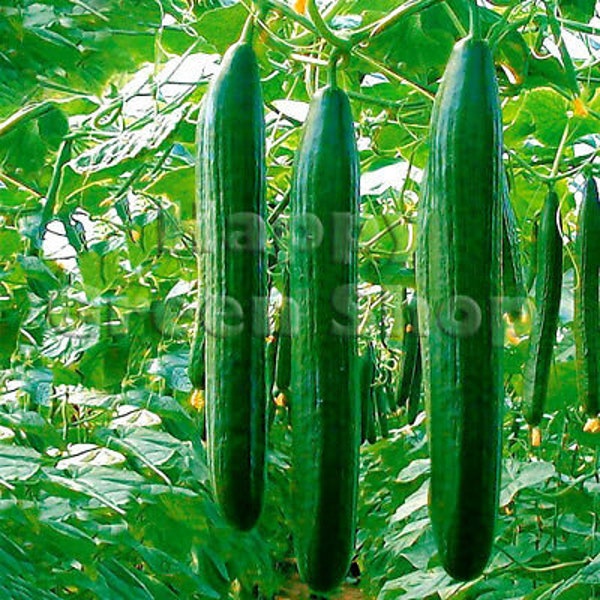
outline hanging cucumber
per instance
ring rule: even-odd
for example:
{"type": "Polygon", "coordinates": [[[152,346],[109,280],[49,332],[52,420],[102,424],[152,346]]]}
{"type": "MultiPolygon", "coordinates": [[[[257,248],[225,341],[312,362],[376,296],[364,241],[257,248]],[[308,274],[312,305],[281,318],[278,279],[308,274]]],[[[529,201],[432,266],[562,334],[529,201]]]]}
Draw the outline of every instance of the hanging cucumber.
{"type": "MultiPolygon", "coordinates": [[[[396,386],[393,385],[388,377],[388,381],[384,385],[384,390],[385,402],[387,409],[387,415],[393,415],[396,411],[396,386]]],[[[391,375],[388,376],[391,377],[391,375]]]]}
{"type": "Polygon", "coordinates": [[[523,407],[526,422],[532,426],[537,426],[541,422],[546,397],[558,321],[562,284],[562,248],[561,225],[558,195],[551,190],[545,200],[540,219],[537,250],[537,260],[538,270],[535,287],[535,299],[536,313],[531,332],[529,355],[524,372],[523,407]]]}
{"type": "Polygon", "coordinates": [[[367,441],[372,444],[374,426],[372,422],[372,387],[375,376],[375,350],[372,343],[369,343],[364,355],[360,359],[360,388],[361,410],[361,444],[367,441]]]}
{"type": "Polygon", "coordinates": [[[274,332],[266,339],[265,375],[266,379],[266,394],[268,406],[267,412],[268,424],[269,428],[271,426],[275,418],[276,410],[276,405],[272,393],[275,379],[276,361],[277,351],[279,339],[278,332],[274,332]]]}
{"type": "Polygon", "coordinates": [[[539,225],[538,220],[534,220],[532,227],[530,242],[529,241],[530,255],[528,274],[527,272],[526,289],[528,293],[530,291],[537,275],[537,246],[539,225]]]}
{"type": "Polygon", "coordinates": [[[317,92],[311,103],[294,167],[291,202],[290,293],[292,312],[292,370],[291,377],[293,489],[295,503],[293,528],[295,551],[301,576],[315,592],[324,593],[336,587],[346,575],[354,549],[360,431],[360,406],[358,369],[356,292],[357,282],[357,230],[359,206],[359,183],[358,156],[349,101],[345,93],[332,84],[317,92]]]}
{"type": "Polygon", "coordinates": [[[502,236],[502,290],[505,308],[509,315],[513,318],[520,316],[522,306],[527,296],[526,286],[523,271],[519,243],[518,225],[509,194],[508,183],[504,177],[503,186],[502,236]]]}
{"type": "Polygon", "coordinates": [[[503,400],[500,292],[502,287],[500,265],[502,225],[502,126],[497,84],[492,56],[487,42],[469,35],[457,43],[452,53],[434,104],[431,123],[430,148],[423,198],[419,207],[419,242],[417,254],[418,311],[431,465],[430,515],[441,563],[454,579],[468,580],[480,575],[491,554],[498,500],[501,448],[501,409],[503,400]]]}
{"type": "Polygon", "coordinates": [[[251,43],[240,42],[231,47],[224,55],[218,75],[214,78],[204,99],[198,126],[198,204],[201,288],[204,294],[205,366],[208,454],[212,483],[217,501],[228,523],[241,530],[251,530],[259,517],[263,499],[266,427],[265,360],[264,341],[267,329],[266,306],[266,263],[264,245],[265,190],[264,121],[258,66],[251,43]]]}
{"type": "Polygon", "coordinates": [[[407,414],[407,422],[409,425],[413,425],[419,413],[421,395],[422,381],[422,363],[420,345],[417,349],[417,355],[408,397],[406,404],[407,414]]]}
{"type": "Polygon", "coordinates": [[[593,177],[589,177],[586,184],[583,200],[579,212],[577,224],[576,261],[579,279],[575,292],[575,317],[574,328],[576,347],[577,379],[579,397],[585,414],[592,418],[596,417],[600,411],[600,358],[599,293],[600,243],[600,205],[597,186],[593,177]]]}
{"type": "Polygon", "coordinates": [[[284,281],[282,301],[280,310],[279,333],[275,371],[274,387],[273,392],[276,397],[282,394],[288,401],[291,376],[291,327],[289,293],[289,274],[286,272],[284,276],[284,281]]]}
{"type": "Polygon", "coordinates": [[[366,405],[364,409],[366,412],[366,432],[365,430],[366,441],[370,444],[376,443],[377,439],[377,408],[376,391],[372,383],[368,394],[365,399],[366,405]]]}
{"type": "Polygon", "coordinates": [[[188,374],[194,390],[205,389],[205,360],[204,351],[205,339],[201,316],[197,316],[196,320],[197,324],[192,341],[190,353],[190,357],[188,367],[188,374]]]}
{"type": "Polygon", "coordinates": [[[397,403],[398,407],[405,407],[409,398],[418,358],[419,354],[419,338],[416,294],[414,292],[410,299],[405,305],[404,316],[403,359],[399,383],[397,390],[397,403]]]}
{"type": "Polygon", "coordinates": [[[206,421],[205,398],[205,378],[204,333],[202,325],[201,308],[196,317],[196,327],[192,341],[188,369],[188,375],[192,384],[192,390],[190,398],[190,405],[198,411],[198,422],[201,438],[202,440],[206,440],[206,421]]]}
{"type": "Polygon", "coordinates": [[[387,400],[384,386],[380,385],[374,389],[375,399],[375,404],[377,416],[377,421],[379,425],[379,430],[382,438],[386,438],[389,437],[389,428],[387,415],[388,411],[387,400]]]}

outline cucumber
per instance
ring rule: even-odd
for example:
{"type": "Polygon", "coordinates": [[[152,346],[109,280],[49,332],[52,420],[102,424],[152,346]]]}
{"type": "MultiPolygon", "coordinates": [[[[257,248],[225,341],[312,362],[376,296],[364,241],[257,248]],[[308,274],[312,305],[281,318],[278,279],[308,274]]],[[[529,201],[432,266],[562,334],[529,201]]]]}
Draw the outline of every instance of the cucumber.
{"type": "Polygon", "coordinates": [[[266,382],[266,394],[268,407],[267,410],[267,414],[268,426],[271,426],[275,418],[276,410],[276,406],[272,392],[274,386],[277,350],[279,341],[277,332],[275,332],[267,338],[266,345],[266,364],[265,368],[266,382]]]}
{"type": "Polygon", "coordinates": [[[407,422],[409,425],[413,425],[419,413],[422,384],[422,363],[420,345],[419,344],[412,378],[408,398],[406,402],[407,418],[407,422]]]}
{"type": "Polygon", "coordinates": [[[208,455],[212,484],[217,502],[226,520],[237,529],[245,531],[254,526],[261,512],[264,484],[266,429],[265,350],[264,340],[267,334],[266,290],[266,261],[264,239],[265,196],[264,119],[258,67],[251,43],[240,42],[232,46],[224,55],[218,75],[214,78],[204,99],[198,125],[198,205],[201,289],[204,297],[206,408],[208,455]]]}
{"type": "Polygon", "coordinates": [[[419,355],[419,338],[416,294],[413,293],[411,299],[406,303],[404,313],[404,322],[403,355],[402,368],[399,382],[397,390],[397,403],[398,407],[406,407],[410,396],[414,376],[419,355]]]}
{"type": "Polygon", "coordinates": [[[501,310],[498,300],[501,290],[502,162],[502,126],[497,84],[492,56],[487,42],[469,36],[455,44],[434,104],[424,192],[419,209],[419,241],[417,252],[418,311],[431,467],[429,506],[431,521],[441,563],[449,575],[458,580],[471,580],[483,571],[491,553],[498,502],[501,449],[501,409],[503,400],[501,310]]]}
{"type": "Polygon", "coordinates": [[[365,399],[366,405],[365,409],[366,413],[366,432],[365,430],[366,441],[370,444],[376,443],[377,439],[377,423],[376,390],[372,385],[365,399]]]}
{"type": "Polygon", "coordinates": [[[372,387],[375,375],[375,350],[372,343],[369,343],[364,354],[360,360],[360,381],[361,411],[361,444],[367,441],[371,442],[373,438],[372,409],[372,387]]]}
{"type": "Polygon", "coordinates": [[[575,291],[575,319],[574,328],[576,347],[577,381],[579,398],[585,414],[593,418],[600,412],[600,341],[599,318],[599,279],[600,257],[600,205],[597,186],[593,177],[589,177],[586,184],[583,200],[579,212],[577,224],[576,259],[579,281],[575,291]]]}
{"type": "Polygon", "coordinates": [[[513,319],[520,315],[523,303],[527,297],[526,287],[519,245],[519,236],[517,220],[509,195],[508,183],[505,178],[503,182],[502,241],[502,274],[504,309],[513,319]]]}
{"type": "Polygon", "coordinates": [[[551,190],[545,200],[540,219],[537,248],[537,261],[538,269],[535,287],[535,300],[536,312],[530,337],[529,357],[524,370],[523,409],[526,422],[532,426],[537,426],[541,422],[547,392],[553,349],[556,338],[562,286],[562,267],[563,263],[562,250],[561,223],[558,195],[551,190]]]}
{"type": "Polygon", "coordinates": [[[389,437],[389,428],[387,416],[388,410],[387,400],[384,386],[379,385],[374,389],[375,399],[375,404],[377,416],[377,421],[379,425],[379,430],[382,438],[386,438],[389,437]]]}
{"type": "Polygon", "coordinates": [[[199,388],[194,388],[191,393],[190,398],[190,404],[197,412],[197,426],[200,433],[200,437],[202,441],[206,441],[206,423],[205,400],[204,390],[199,388]]]}
{"type": "Polygon", "coordinates": [[[205,359],[204,352],[205,340],[203,328],[201,324],[201,320],[197,318],[197,324],[192,341],[190,353],[190,357],[188,367],[188,374],[194,390],[205,390],[205,359]]]}
{"type": "Polygon", "coordinates": [[[348,97],[332,84],[317,92],[311,103],[294,166],[291,197],[290,296],[292,311],[292,346],[291,401],[294,516],[293,523],[294,544],[300,575],[313,591],[324,593],[336,587],[345,577],[354,551],[360,431],[360,405],[358,372],[356,291],[357,283],[357,245],[359,202],[359,170],[353,123],[348,97]]]}
{"type": "Polygon", "coordinates": [[[538,219],[534,219],[532,225],[531,236],[529,242],[529,254],[530,258],[529,263],[529,267],[527,272],[526,289],[528,293],[531,289],[537,275],[538,264],[537,266],[537,245],[539,225],[538,219]]]}
{"type": "Polygon", "coordinates": [[[289,276],[286,272],[284,279],[284,287],[279,319],[279,333],[275,367],[274,389],[273,392],[275,396],[282,394],[287,398],[289,394],[291,375],[291,328],[289,298],[289,276]]]}

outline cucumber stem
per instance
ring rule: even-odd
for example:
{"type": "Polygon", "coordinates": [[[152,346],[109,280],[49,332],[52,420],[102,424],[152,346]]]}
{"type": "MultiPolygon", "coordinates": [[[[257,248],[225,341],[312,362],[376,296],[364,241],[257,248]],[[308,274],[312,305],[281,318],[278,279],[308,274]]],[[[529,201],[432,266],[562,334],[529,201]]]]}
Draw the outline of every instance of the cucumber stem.
{"type": "Polygon", "coordinates": [[[558,172],[561,160],[569,133],[569,121],[567,121],[558,147],[555,156],[550,175],[551,178],[555,178],[558,172]]]}
{"type": "Polygon", "coordinates": [[[47,192],[38,232],[38,242],[41,246],[46,228],[56,212],[56,205],[62,181],[63,172],[65,165],[71,160],[72,138],[66,137],[61,143],[54,166],[52,175],[47,192]]]}
{"type": "Polygon", "coordinates": [[[254,15],[250,12],[244,24],[239,40],[242,43],[246,43],[251,44],[253,39],[254,27],[254,15]]]}
{"type": "Polygon", "coordinates": [[[469,15],[470,17],[469,32],[472,38],[478,40],[481,38],[481,28],[480,23],[479,8],[477,4],[477,0],[472,0],[469,4],[469,15]]]}
{"type": "Polygon", "coordinates": [[[328,67],[328,82],[329,86],[333,89],[337,89],[338,85],[337,78],[337,69],[338,61],[340,57],[340,53],[335,48],[330,55],[328,67]]]}
{"type": "Polygon", "coordinates": [[[572,94],[572,98],[578,97],[580,93],[579,84],[577,78],[576,71],[570,54],[565,44],[562,32],[562,28],[557,16],[557,3],[553,1],[551,2],[546,2],[546,14],[551,31],[554,37],[559,50],[565,73],[568,79],[568,84],[572,94]]]}
{"type": "Polygon", "coordinates": [[[6,135],[15,128],[31,120],[39,118],[51,110],[57,104],[53,101],[45,101],[45,102],[26,107],[16,112],[4,121],[0,122],[0,136],[6,135]]]}
{"type": "Polygon", "coordinates": [[[319,35],[330,44],[335,47],[347,50],[352,47],[352,42],[346,39],[339,38],[336,34],[333,33],[324,20],[320,13],[315,0],[308,0],[307,7],[309,15],[319,35]]]}

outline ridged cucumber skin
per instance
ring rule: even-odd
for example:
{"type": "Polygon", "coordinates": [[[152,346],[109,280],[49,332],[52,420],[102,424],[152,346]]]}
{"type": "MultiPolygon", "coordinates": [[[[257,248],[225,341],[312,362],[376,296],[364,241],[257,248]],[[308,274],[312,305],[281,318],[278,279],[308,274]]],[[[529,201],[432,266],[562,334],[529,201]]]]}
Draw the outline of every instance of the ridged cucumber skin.
{"type": "Polygon", "coordinates": [[[430,147],[424,194],[419,211],[419,241],[417,255],[418,311],[431,464],[430,515],[441,562],[446,571],[456,580],[469,580],[482,573],[491,553],[498,502],[501,449],[501,411],[503,399],[500,292],[501,272],[500,268],[502,207],[502,127],[497,85],[491,53],[486,42],[468,37],[456,43],[434,104],[431,124],[430,147]]]}
{"type": "Polygon", "coordinates": [[[264,115],[257,62],[251,44],[237,43],[224,54],[219,73],[212,82],[203,103],[198,130],[198,204],[201,287],[205,298],[204,321],[205,325],[207,436],[208,457],[215,497],[227,521],[237,529],[245,531],[254,526],[261,512],[265,474],[266,417],[265,352],[264,339],[267,331],[266,292],[266,260],[261,226],[265,217],[264,115]]]}
{"type": "Polygon", "coordinates": [[[577,224],[576,260],[579,277],[578,285],[575,290],[575,317],[574,328],[576,347],[577,378],[578,392],[581,404],[586,415],[596,417],[600,411],[600,353],[599,304],[600,234],[600,206],[597,185],[591,176],[586,183],[583,201],[579,212],[577,224]]]}
{"type": "Polygon", "coordinates": [[[535,299],[536,313],[532,327],[530,338],[529,356],[524,370],[523,411],[527,423],[533,426],[538,426],[542,419],[547,392],[554,345],[556,338],[562,286],[562,275],[563,261],[561,227],[558,195],[552,191],[547,196],[541,213],[537,245],[537,261],[538,269],[535,287],[535,299]]]}
{"type": "Polygon", "coordinates": [[[359,169],[353,122],[348,98],[342,90],[328,86],[316,93],[311,103],[294,167],[291,204],[290,293],[292,312],[292,351],[291,398],[294,518],[293,527],[295,552],[301,577],[314,591],[324,593],[336,587],[345,577],[354,551],[360,431],[360,405],[358,372],[356,295],[357,279],[357,243],[359,204],[359,169]],[[313,246],[307,242],[307,222],[318,222],[322,228],[321,243],[313,246]],[[348,225],[342,232],[340,222],[348,225]]]}
{"type": "Polygon", "coordinates": [[[397,392],[397,403],[398,407],[406,407],[411,391],[412,384],[419,351],[419,338],[418,325],[417,304],[416,295],[414,294],[406,304],[404,314],[404,325],[403,356],[402,367],[397,392]]]}
{"type": "Polygon", "coordinates": [[[502,222],[503,226],[502,241],[502,277],[503,287],[502,291],[507,311],[511,316],[516,317],[520,312],[527,295],[519,243],[519,236],[517,220],[510,198],[508,187],[508,183],[503,181],[503,201],[502,222]]]}

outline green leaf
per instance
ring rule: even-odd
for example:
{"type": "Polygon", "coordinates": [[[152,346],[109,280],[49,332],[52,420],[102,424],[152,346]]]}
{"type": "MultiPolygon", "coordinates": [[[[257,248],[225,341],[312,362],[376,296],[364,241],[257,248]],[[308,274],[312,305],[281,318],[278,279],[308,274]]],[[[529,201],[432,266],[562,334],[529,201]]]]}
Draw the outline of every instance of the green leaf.
{"type": "Polygon", "coordinates": [[[519,491],[528,488],[534,488],[547,481],[556,475],[556,469],[551,463],[542,461],[527,463],[522,463],[512,460],[504,460],[503,467],[500,499],[499,506],[505,506],[516,497],[519,491]]]}
{"type": "Polygon", "coordinates": [[[412,572],[400,578],[389,581],[385,583],[378,598],[382,600],[391,600],[394,598],[400,598],[403,600],[422,600],[441,593],[446,597],[451,597],[451,594],[464,584],[457,583],[453,584],[451,579],[441,568],[437,568],[430,571],[423,572],[419,571],[412,572]]]}
{"type": "Polygon", "coordinates": [[[585,23],[587,23],[593,18],[596,5],[595,0],[558,0],[558,4],[561,10],[561,14],[565,18],[585,23]]]}
{"type": "Polygon", "coordinates": [[[415,287],[415,270],[406,266],[406,260],[400,260],[379,258],[376,263],[371,260],[364,260],[359,263],[359,269],[361,280],[376,284],[380,284],[389,287],[395,287],[399,286],[413,288],[415,287]]]}
{"type": "Polygon", "coordinates": [[[152,183],[147,191],[155,195],[167,195],[179,208],[179,216],[182,221],[186,221],[192,219],[195,214],[195,197],[196,191],[195,172],[193,167],[183,167],[171,170],[165,172],[152,183]]]}
{"type": "Polygon", "coordinates": [[[79,155],[71,163],[74,170],[80,174],[92,173],[111,168],[127,160],[135,157],[145,150],[158,148],[162,143],[173,131],[182,119],[189,108],[189,104],[183,104],[157,114],[146,124],[135,129],[128,129],[108,140],[100,143],[79,155]]]}
{"type": "Polygon", "coordinates": [[[37,412],[31,411],[21,411],[10,414],[0,415],[0,423],[18,430],[24,434],[30,443],[40,450],[50,447],[55,447],[60,448],[64,446],[64,442],[51,424],[44,419],[42,415],[37,412]]]}
{"type": "Polygon", "coordinates": [[[69,125],[68,118],[62,110],[55,106],[53,106],[38,119],[38,127],[41,138],[47,145],[53,149],[57,149],[63,139],[69,131],[69,125]]]}
{"type": "Polygon", "coordinates": [[[20,234],[16,229],[4,227],[0,227],[0,259],[8,259],[19,253],[21,251],[22,241],[20,234]]]}
{"type": "Polygon", "coordinates": [[[187,373],[188,363],[188,356],[186,352],[180,351],[180,352],[164,355],[152,362],[149,368],[149,372],[164,378],[168,386],[173,389],[185,392],[191,391],[192,386],[187,373]]]}
{"type": "Polygon", "coordinates": [[[200,19],[196,28],[199,35],[215,48],[218,53],[223,54],[229,46],[235,42],[239,37],[245,21],[247,17],[247,12],[241,1],[230,6],[209,11],[204,14],[200,19]]]}
{"type": "Polygon", "coordinates": [[[415,459],[408,466],[401,470],[396,479],[397,482],[403,484],[409,483],[415,481],[424,475],[430,472],[430,459],[415,459]]]}
{"type": "Polygon", "coordinates": [[[25,447],[9,446],[0,445],[0,481],[9,482],[27,481],[37,474],[41,467],[41,455],[33,449],[25,447]]]}
{"type": "Polygon", "coordinates": [[[119,334],[101,340],[96,344],[87,349],[79,364],[78,371],[82,374],[84,386],[114,393],[120,390],[122,382],[127,374],[131,340],[124,334],[119,334]]]}
{"type": "Polygon", "coordinates": [[[109,443],[113,443],[124,452],[143,459],[143,464],[148,464],[159,467],[171,461],[173,457],[181,445],[180,441],[166,433],[142,427],[143,428],[137,428],[120,438],[112,436],[108,439],[109,443]]]}
{"type": "Polygon", "coordinates": [[[583,583],[594,585],[600,585],[600,554],[598,554],[589,564],[582,568],[579,574],[580,580],[583,583]]]}
{"type": "Polygon", "coordinates": [[[59,280],[56,276],[46,265],[40,258],[33,256],[28,256],[20,255],[16,257],[18,262],[25,274],[27,282],[31,291],[44,300],[48,300],[50,296],[50,292],[59,289],[61,284],[59,280]]]}
{"type": "Polygon", "coordinates": [[[421,509],[427,506],[429,487],[429,480],[426,480],[419,488],[419,489],[409,496],[405,501],[395,512],[391,519],[391,523],[393,523],[401,521],[412,515],[421,509]]]}
{"type": "Polygon", "coordinates": [[[121,273],[119,263],[119,255],[117,251],[113,251],[102,255],[95,250],[81,252],[78,256],[78,262],[83,282],[84,288],[89,301],[93,300],[110,288],[121,273]]]}

